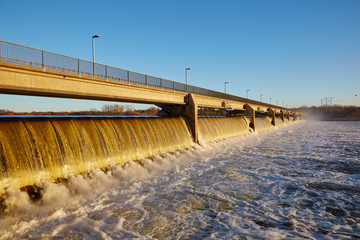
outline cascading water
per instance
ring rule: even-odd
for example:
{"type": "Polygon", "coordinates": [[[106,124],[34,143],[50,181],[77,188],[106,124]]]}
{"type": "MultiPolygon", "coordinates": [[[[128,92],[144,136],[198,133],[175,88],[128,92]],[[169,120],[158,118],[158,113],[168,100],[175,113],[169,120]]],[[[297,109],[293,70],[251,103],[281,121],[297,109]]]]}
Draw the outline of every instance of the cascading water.
{"type": "MultiPolygon", "coordinates": [[[[268,117],[256,117],[255,120],[255,128],[257,132],[262,132],[260,131],[268,130],[273,128],[273,125],[271,123],[271,119],[268,117]]],[[[250,117],[245,118],[250,122],[250,117]]]]}
{"type": "MultiPolygon", "coordinates": [[[[301,236],[304,223],[308,217],[308,210],[303,216],[297,207],[308,209],[310,196],[318,203],[320,194],[314,193],[314,188],[307,188],[320,185],[313,178],[322,178],[322,174],[308,174],[307,163],[301,172],[302,157],[310,154],[300,154],[305,148],[296,146],[309,129],[304,126],[257,134],[249,134],[249,123],[244,117],[209,117],[199,118],[199,139],[209,142],[240,135],[246,135],[198,146],[193,144],[186,122],[181,118],[88,117],[75,117],[10,118],[4,117],[0,119],[0,187],[10,186],[1,194],[0,205],[0,239],[67,238],[71,239],[130,238],[221,238],[232,239],[242,235],[252,238],[273,238],[277,236],[288,236],[294,238],[301,236]],[[302,202],[296,188],[311,192],[302,202]],[[290,212],[300,212],[288,218],[289,206],[293,206],[290,212]],[[66,178],[66,181],[56,182],[56,178],[66,178]],[[294,191],[294,198],[288,197],[294,191]],[[134,163],[138,159],[140,164],[134,163]],[[25,187],[33,184],[37,186],[25,187]],[[304,180],[308,175],[310,179],[304,180]]],[[[268,117],[257,120],[259,129],[273,128],[268,117]]],[[[330,212],[342,217],[341,209],[320,206],[324,212],[330,212]]],[[[309,166],[313,166],[315,159],[306,157],[309,166]]],[[[311,232],[318,227],[310,222],[311,232]]],[[[347,147],[340,148],[348,154],[347,147]]],[[[318,210],[314,216],[318,220],[318,210]]]]}
{"type": "Polygon", "coordinates": [[[69,175],[87,172],[93,169],[101,169],[116,164],[123,165],[127,162],[137,160],[166,152],[170,152],[189,147],[193,144],[185,122],[182,118],[176,118],[170,117],[160,118],[51,118],[0,118],[0,193],[8,186],[19,188],[29,185],[33,185],[45,180],[51,180],[68,177],[69,175]]]}
{"type": "Polygon", "coordinates": [[[242,117],[199,117],[199,129],[200,135],[204,141],[208,142],[216,140],[220,140],[226,138],[232,137],[249,133],[249,124],[246,118],[242,117]]]}
{"type": "Polygon", "coordinates": [[[283,125],[284,125],[284,121],[279,117],[275,117],[275,126],[277,127],[283,125]]]}
{"type": "MultiPolygon", "coordinates": [[[[139,160],[163,153],[167,153],[190,147],[193,143],[185,119],[178,117],[74,117],[43,117],[31,118],[8,117],[0,119],[0,196],[8,186],[20,188],[31,185],[35,185],[44,181],[51,181],[66,178],[70,175],[88,172],[93,169],[103,169],[113,165],[124,165],[128,162],[139,160]]],[[[206,143],[249,133],[249,119],[242,117],[199,117],[199,138],[206,143]]],[[[255,120],[256,132],[274,128],[269,117],[257,117],[255,120]]],[[[276,127],[284,124],[280,118],[276,118],[276,127]]]]}

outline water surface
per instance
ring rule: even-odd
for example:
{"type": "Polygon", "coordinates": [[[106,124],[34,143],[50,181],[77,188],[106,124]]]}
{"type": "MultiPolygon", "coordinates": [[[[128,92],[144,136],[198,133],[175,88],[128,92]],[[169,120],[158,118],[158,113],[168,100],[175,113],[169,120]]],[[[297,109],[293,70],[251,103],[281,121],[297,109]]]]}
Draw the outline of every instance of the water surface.
{"type": "Polygon", "coordinates": [[[196,147],[142,161],[142,165],[133,164],[124,168],[113,166],[109,172],[92,171],[89,176],[72,176],[66,184],[43,183],[43,199],[35,203],[30,202],[26,194],[11,189],[5,201],[8,207],[8,215],[0,221],[2,239],[28,238],[41,239],[65,238],[70,239],[110,239],[131,238],[154,239],[349,239],[360,239],[360,122],[303,122],[256,134],[250,134],[210,144],[203,147],[196,147]]]}

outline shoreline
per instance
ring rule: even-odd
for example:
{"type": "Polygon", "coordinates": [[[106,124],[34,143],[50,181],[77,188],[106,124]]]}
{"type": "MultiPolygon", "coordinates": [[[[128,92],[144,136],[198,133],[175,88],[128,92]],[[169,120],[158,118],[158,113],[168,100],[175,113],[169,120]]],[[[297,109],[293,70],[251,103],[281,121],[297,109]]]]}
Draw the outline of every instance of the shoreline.
{"type": "Polygon", "coordinates": [[[325,119],[321,119],[318,121],[360,121],[360,118],[327,118],[325,119]]]}

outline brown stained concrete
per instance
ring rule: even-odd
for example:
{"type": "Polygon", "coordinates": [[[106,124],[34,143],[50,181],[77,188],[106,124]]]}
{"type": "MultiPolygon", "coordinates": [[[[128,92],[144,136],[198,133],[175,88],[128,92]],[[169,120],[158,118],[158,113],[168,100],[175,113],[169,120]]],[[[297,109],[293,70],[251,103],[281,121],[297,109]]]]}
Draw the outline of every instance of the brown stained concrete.
{"type": "Polygon", "coordinates": [[[272,118],[271,123],[273,126],[276,126],[275,117],[276,117],[276,113],[272,108],[268,108],[268,112],[270,113],[272,118]]]}
{"type": "Polygon", "coordinates": [[[256,131],[255,120],[255,110],[251,105],[247,104],[245,104],[244,107],[245,111],[246,109],[246,114],[249,115],[250,115],[250,119],[249,128],[254,129],[252,130],[256,131]]]}
{"type": "Polygon", "coordinates": [[[283,111],[280,112],[280,117],[283,122],[284,122],[284,120],[285,116],[283,111]]]}

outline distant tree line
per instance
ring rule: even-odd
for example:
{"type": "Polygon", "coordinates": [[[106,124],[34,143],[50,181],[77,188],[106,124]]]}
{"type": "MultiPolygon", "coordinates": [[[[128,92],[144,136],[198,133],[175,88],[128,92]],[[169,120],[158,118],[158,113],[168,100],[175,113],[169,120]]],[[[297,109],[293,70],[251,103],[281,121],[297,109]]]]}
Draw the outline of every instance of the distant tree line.
{"type": "MultiPolygon", "coordinates": [[[[111,105],[107,104],[102,106],[101,111],[94,108],[86,111],[61,111],[55,112],[51,111],[41,112],[34,111],[30,112],[16,112],[8,110],[0,109],[0,115],[7,116],[17,115],[26,116],[39,116],[43,115],[48,116],[81,116],[94,115],[98,116],[103,115],[107,115],[130,116],[155,116],[159,114],[160,109],[156,107],[151,107],[147,109],[136,109],[130,105],[124,105],[126,106],[115,104],[111,105]]],[[[198,113],[199,116],[226,116],[226,111],[221,109],[205,108],[199,108],[198,113]]]]}
{"type": "Polygon", "coordinates": [[[226,115],[226,111],[222,109],[206,108],[199,108],[198,111],[198,116],[224,116],[226,115]]]}
{"type": "Polygon", "coordinates": [[[316,106],[308,107],[302,107],[296,110],[302,111],[301,112],[305,113],[308,118],[313,118],[321,120],[360,120],[360,107],[354,106],[348,106],[335,105],[331,106],[327,106],[315,107],[316,106]]]}
{"type": "MultiPolygon", "coordinates": [[[[136,109],[130,105],[124,105],[126,106],[115,104],[111,105],[107,104],[102,106],[101,111],[94,108],[86,111],[72,111],[68,112],[66,111],[52,112],[54,111],[40,112],[35,111],[29,112],[16,112],[8,110],[0,109],[0,115],[5,116],[13,116],[17,115],[26,116],[38,116],[42,115],[55,116],[89,116],[94,115],[99,116],[103,115],[112,116],[155,116],[159,114],[160,109],[156,107],[151,107],[147,109],[136,109]]],[[[354,106],[348,106],[332,105],[334,106],[329,106],[315,107],[317,106],[307,107],[306,106],[296,109],[297,110],[302,112],[309,118],[324,120],[360,120],[360,107],[354,106]]],[[[199,108],[198,113],[199,116],[226,116],[226,111],[221,109],[205,108],[199,108]]]]}
{"type": "Polygon", "coordinates": [[[133,106],[129,105],[124,106],[116,104],[114,105],[107,105],[109,104],[103,106],[101,110],[98,110],[94,108],[87,111],[72,111],[68,112],[66,111],[52,112],[54,111],[40,112],[35,111],[29,112],[16,112],[8,110],[0,109],[0,115],[7,116],[17,115],[26,116],[38,116],[42,115],[55,116],[64,116],[97,115],[120,115],[120,116],[124,115],[130,116],[128,115],[135,116],[152,116],[157,115],[160,109],[156,107],[151,107],[147,109],[135,109],[133,106]]]}

